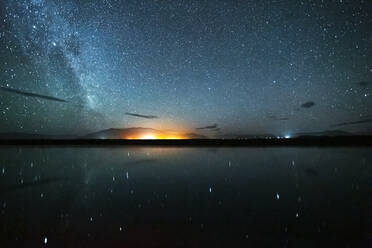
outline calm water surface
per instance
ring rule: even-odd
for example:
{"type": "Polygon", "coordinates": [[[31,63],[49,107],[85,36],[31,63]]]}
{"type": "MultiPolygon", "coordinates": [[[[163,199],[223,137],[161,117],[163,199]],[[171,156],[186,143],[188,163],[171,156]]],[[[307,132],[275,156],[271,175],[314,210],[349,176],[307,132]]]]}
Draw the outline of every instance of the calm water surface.
{"type": "Polygon", "coordinates": [[[34,148],[30,147],[0,147],[0,247],[333,247],[372,247],[372,148],[192,148],[118,147],[108,148],[76,147],[34,148]]]}

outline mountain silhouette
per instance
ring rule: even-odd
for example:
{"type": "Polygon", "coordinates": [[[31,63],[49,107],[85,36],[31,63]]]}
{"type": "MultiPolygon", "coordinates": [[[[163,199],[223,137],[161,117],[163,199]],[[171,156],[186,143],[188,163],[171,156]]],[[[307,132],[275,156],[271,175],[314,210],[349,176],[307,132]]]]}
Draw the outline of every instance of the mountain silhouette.
{"type": "Polygon", "coordinates": [[[181,136],[190,139],[203,139],[207,138],[206,136],[194,133],[190,133],[182,134],[176,133],[169,131],[163,131],[150,128],[136,127],[131,128],[112,128],[103,130],[88,134],[81,138],[90,139],[137,139],[140,137],[144,137],[147,135],[158,137],[169,137],[176,136],[174,137],[181,136]]]}

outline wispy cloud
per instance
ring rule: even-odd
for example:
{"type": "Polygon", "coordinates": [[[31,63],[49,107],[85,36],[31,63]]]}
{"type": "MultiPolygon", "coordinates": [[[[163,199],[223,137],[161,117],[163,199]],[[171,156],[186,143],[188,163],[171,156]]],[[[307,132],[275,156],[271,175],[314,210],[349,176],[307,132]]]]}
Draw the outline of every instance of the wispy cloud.
{"type": "Polygon", "coordinates": [[[156,119],[160,117],[153,115],[148,115],[140,114],[132,113],[126,112],[128,113],[124,113],[127,115],[141,118],[150,119],[156,119]]]}
{"type": "Polygon", "coordinates": [[[217,124],[213,124],[213,125],[206,126],[195,128],[198,130],[210,129],[214,129],[218,128],[218,125],[217,124]]]}
{"type": "Polygon", "coordinates": [[[68,101],[63,99],[51,96],[48,96],[35,93],[23,91],[21,90],[0,86],[0,90],[6,92],[15,94],[27,97],[30,97],[42,99],[53,101],[62,102],[68,102],[68,101]]]}
{"type": "Polygon", "coordinates": [[[343,126],[352,125],[359,124],[370,123],[372,122],[372,118],[368,119],[365,119],[356,121],[346,122],[335,124],[330,126],[332,127],[336,127],[343,126]]]}
{"type": "Polygon", "coordinates": [[[370,118],[372,117],[372,114],[367,114],[369,115],[361,115],[360,117],[361,119],[370,118]]]}
{"type": "Polygon", "coordinates": [[[287,117],[278,117],[274,115],[270,115],[269,118],[276,121],[286,121],[290,119],[287,117]]]}
{"type": "Polygon", "coordinates": [[[22,184],[11,185],[11,186],[4,188],[0,189],[0,193],[7,193],[22,189],[46,185],[58,182],[59,181],[66,180],[66,178],[47,178],[45,179],[44,179],[36,181],[25,182],[22,184]]]}
{"type": "Polygon", "coordinates": [[[301,105],[302,108],[310,108],[314,106],[315,106],[315,102],[311,101],[307,101],[309,102],[306,102],[302,104],[301,105]]]}
{"type": "Polygon", "coordinates": [[[372,85],[372,82],[365,81],[362,81],[358,82],[358,85],[364,87],[371,85],[372,85]]]}

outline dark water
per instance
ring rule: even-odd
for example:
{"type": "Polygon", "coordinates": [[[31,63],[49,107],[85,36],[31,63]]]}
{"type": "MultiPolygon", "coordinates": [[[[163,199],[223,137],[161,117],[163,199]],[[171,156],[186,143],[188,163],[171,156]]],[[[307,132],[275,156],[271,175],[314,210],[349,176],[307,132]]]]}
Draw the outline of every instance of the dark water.
{"type": "Polygon", "coordinates": [[[305,247],[372,247],[372,148],[152,148],[148,147],[94,148],[65,147],[59,148],[0,147],[0,247],[305,247]]]}

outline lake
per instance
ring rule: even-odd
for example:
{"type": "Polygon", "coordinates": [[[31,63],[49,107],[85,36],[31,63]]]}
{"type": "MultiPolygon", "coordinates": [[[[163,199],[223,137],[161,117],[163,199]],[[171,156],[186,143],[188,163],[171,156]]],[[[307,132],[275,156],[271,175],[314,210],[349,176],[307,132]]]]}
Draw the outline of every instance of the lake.
{"type": "Polygon", "coordinates": [[[143,147],[57,147],[1,146],[0,151],[0,247],[334,247],[372,247],[372,148],[313,148],[277,147],[273,148],[143,147]]]}

